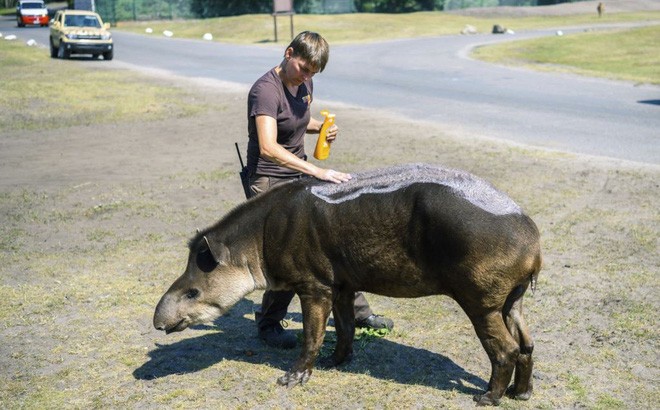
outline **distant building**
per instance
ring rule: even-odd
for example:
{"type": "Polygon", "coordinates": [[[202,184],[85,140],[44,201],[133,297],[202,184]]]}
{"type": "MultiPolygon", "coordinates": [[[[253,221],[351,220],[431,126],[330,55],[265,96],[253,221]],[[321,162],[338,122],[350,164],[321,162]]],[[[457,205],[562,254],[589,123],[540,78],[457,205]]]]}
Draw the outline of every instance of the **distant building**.
{"type": "Polygon", "coordinates": [[[95,2],[95,0],[74,0],[74,9],[79,10],[85,10],[96,11],[95,2]]]}

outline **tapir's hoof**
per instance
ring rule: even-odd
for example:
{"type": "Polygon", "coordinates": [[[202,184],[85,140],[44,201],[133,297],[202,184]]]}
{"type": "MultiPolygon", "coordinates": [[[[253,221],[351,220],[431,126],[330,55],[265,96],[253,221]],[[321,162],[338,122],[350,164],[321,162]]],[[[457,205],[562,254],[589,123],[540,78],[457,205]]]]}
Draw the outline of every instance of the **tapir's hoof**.
{"type": "Polygon", "coordinates": [[[340,365],[349,363],[353,357],[352,353],[345,356],[341,359],[337,359],[334,354],[330,356],[321,358],[317,362],[317,367],[323,369],[329,369],[334,368],[340,365]]]}
{"type": "Polygon", "coordinates": [[[282,377],[278,378],[277,383],[288,388],[292,388],[298,384],[302,384],[306,383],[309,379],[311,375],[312,371],[310,370],[304,370],[302,371],[290,371],[285,373],[282,377]]]}
{"type": "Polygon", "coordinates": [[[530,399],[532,394],[532,390],[531,387],[528,391],[518,392],[515,386],[510,386],[507,390],[506,392],[507,396],[513,399],[517,400],[526,401],[530,399]]]}
{"type": "Polygon", "coordinates": [[[495,399],[497,398],[492,397],[492,393],[489,391],[482,395],[475,395],[473,398],[477,405],[478,406],[498,406],[500,403],[500,399],[495,399]]]}

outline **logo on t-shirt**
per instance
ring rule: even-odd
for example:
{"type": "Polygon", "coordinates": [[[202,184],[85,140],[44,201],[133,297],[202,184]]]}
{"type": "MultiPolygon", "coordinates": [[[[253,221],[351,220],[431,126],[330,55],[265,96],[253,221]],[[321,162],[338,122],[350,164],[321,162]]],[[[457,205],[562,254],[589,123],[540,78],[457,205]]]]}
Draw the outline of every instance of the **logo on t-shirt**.
{"type": "Polygon", "coordinates": [[[312,96],[313,95],[309,94],[303,97],[303,101],[307,106],[307,110],[309,110],[311,105],[312,100],[312,96]]]}

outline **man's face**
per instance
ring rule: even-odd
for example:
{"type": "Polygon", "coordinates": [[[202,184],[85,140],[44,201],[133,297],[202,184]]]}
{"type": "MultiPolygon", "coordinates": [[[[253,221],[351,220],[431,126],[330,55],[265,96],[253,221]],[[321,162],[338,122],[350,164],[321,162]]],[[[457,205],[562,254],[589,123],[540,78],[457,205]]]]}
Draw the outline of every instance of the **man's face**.
{"type": "Polygon", "coordinates": [[[290,56],[287,68],[287,74],[291,82],[295,85],[299,85],[308,80],[312,78],[319,71],[309,63],[299,57],[290,56]]]}

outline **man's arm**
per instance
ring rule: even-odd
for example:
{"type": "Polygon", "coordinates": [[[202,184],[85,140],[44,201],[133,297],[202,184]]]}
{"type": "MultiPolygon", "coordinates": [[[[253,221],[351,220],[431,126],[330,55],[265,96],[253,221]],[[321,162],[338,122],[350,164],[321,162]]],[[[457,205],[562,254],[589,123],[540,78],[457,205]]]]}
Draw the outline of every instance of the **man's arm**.
{"type": "MultiPolygon", "coordinates": [[[[279,165],[317,178],[318,179],[338,183],[345,182],[351,179],[351,175],[328,169],[321,168],[294,155],[277,143],[277,124],[275,118],[264,115],[259,115],[255,117],[258,139],[260,150],[260,155],[279,165]]],[[[307,130],[309,130],[312,123],[311,120],[307,130]]]]}

